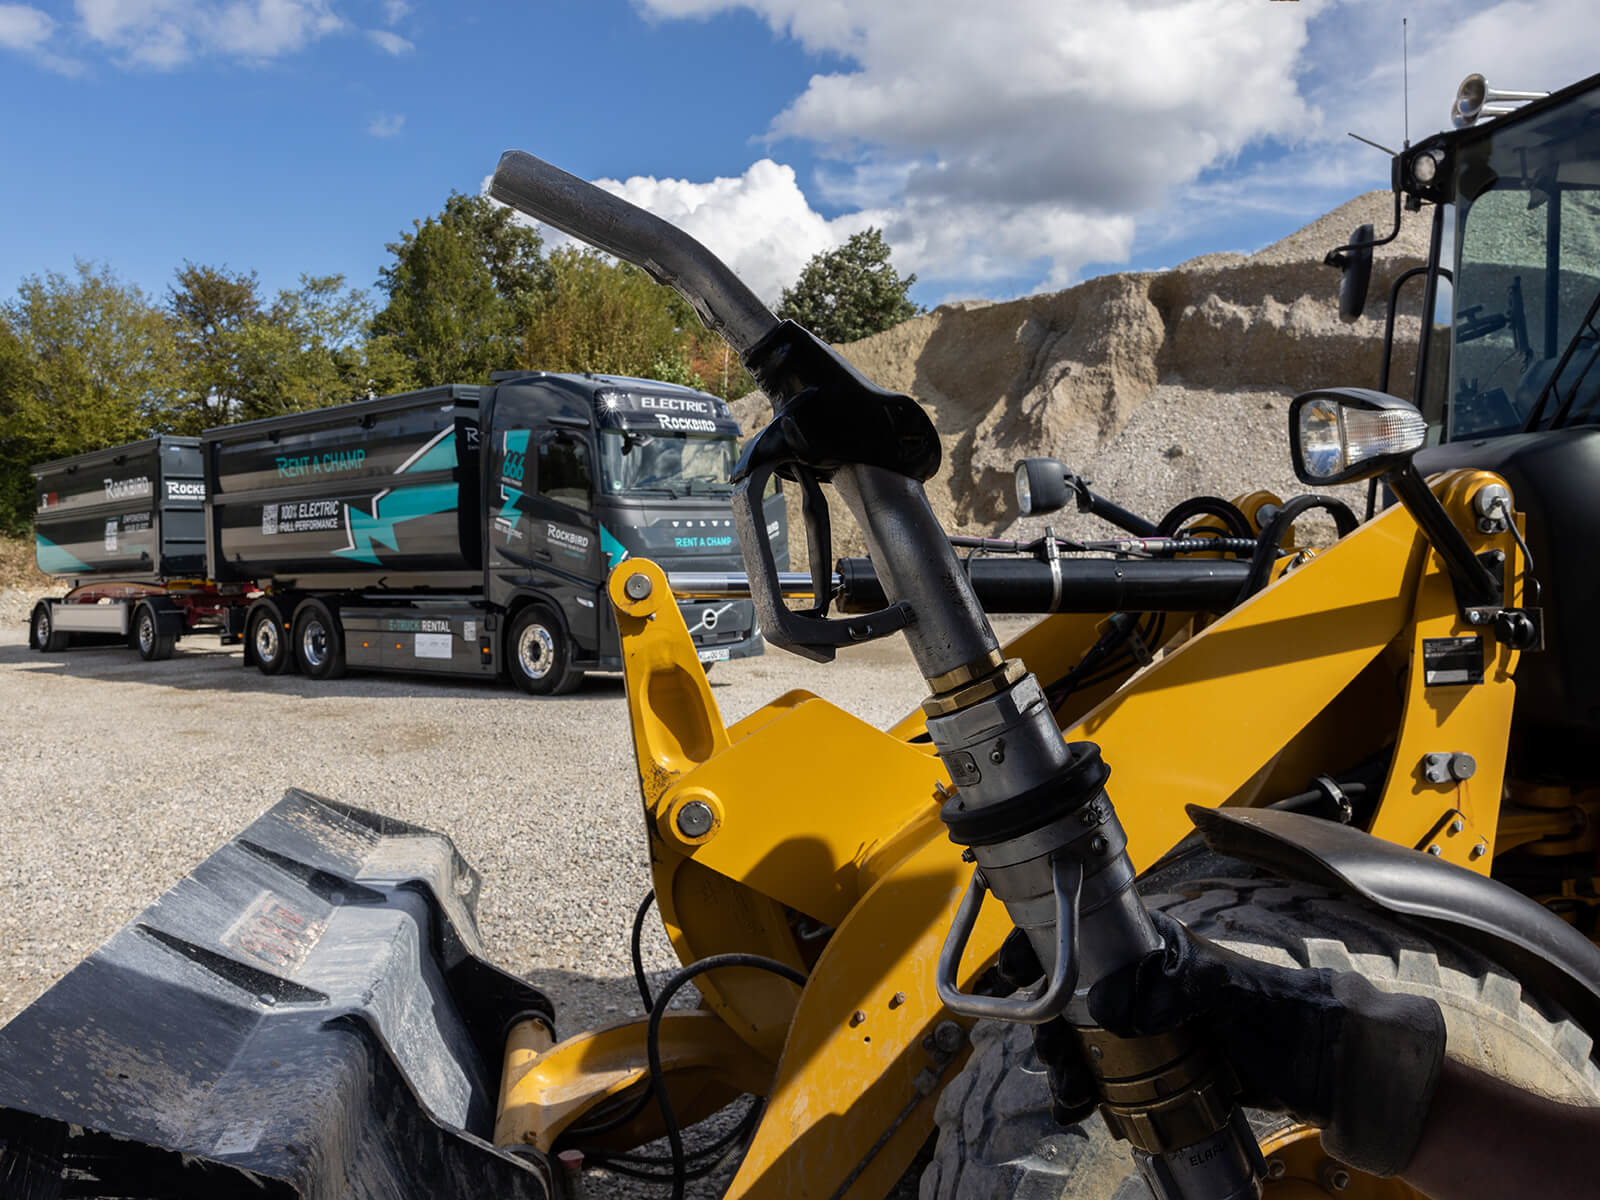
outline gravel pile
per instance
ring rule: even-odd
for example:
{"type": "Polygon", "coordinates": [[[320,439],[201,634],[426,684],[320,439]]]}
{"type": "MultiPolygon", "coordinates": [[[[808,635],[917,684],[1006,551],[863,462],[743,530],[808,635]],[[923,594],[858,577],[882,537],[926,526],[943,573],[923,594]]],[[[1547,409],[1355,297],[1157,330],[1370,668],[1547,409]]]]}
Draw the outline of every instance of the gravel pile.
{"type": "MultiPolygon", "coordinates": [[[[171,660],[147,664],[125,649],[86,649],[45,656],[28,649],[19,624],[0,631],[0,719],[13,735],[0,769],[0,1018],[6,1021],[293,785],[447,832],[486,879],[478,916],[488,956],[551,995],[564,1033],[633,1016],[639,1004],[629,961],[628,934],[635,905],[650,886],[621,677],[592,675],[573,696],[538,702],[504,685],[356,675],[331,683],[264,677],[201,636],[183,644],[171,660]]],[[[901,718],[925,693],[918,673],[897,639],[847,651],[830,667],[780,653],[718,665],[712,689],[729,723],[792,688],[808,688],[881,727],[901,718]]],[[[657,987],[678,964],[658,924],[651,923],[643,955],[657,987]]],[[[660,1196],[659,1188],[607,1179],[590,1194],[660,1196]]]]}

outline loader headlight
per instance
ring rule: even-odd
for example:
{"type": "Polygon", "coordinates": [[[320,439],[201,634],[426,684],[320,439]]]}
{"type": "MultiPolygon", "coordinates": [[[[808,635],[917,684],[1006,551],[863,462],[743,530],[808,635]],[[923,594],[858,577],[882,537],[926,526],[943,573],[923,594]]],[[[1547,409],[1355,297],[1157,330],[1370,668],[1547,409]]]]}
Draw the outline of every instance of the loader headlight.
{"type": "Polygon", "coordinates": [[[1290,438],[1295,473],[1303,483],[1322,485],[1365,479],[1383,473],[1404,462],[1426,442],[1427,424],[1415,407],[1403,399],[1367,389],[1339,388],[1307,392],[1295,398],[1290,407],[1290,438]]]}
{"type": "Polygon", "coordinates": [[[1019,510],[1022,515],[1041,514],[1055,511],[1065,506],[1070,498],[1065,480],[1069,472],[1061,462],[1047,458],[1029,458],[1018,461],[1015,468],[1015,486],[1019,510]]]}

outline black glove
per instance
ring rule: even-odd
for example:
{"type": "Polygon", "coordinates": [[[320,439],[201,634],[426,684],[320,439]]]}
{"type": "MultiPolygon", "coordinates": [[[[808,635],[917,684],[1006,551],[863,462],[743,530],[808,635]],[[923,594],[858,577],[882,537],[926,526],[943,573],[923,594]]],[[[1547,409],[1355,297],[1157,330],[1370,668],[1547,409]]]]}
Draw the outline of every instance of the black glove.
{"type": "MultiPolygon", "coordinates": [[[[1383,992],[1356,973],[1279,967],[1242,956],[1193,934],[1165,913],[1151,913],[1165,947],[1095,983],[1088,996],[1090,1014],[1100,1026],[1122,1037],[1163,1033],[1185,1024],[1230,1064],[1240,1083],[1239,1101],[1247,1106],[1282,1112],[1321,1128],[1323,1144],[1333,1157],[1375,1175],[1395,1175],[1408,1165],[1418,1143],[1444,1060],[1445,1026],[1438,1004],[1422,996],[1383,992]]],[[[1035,1038],[1061,1108],[1070,1113],[1080,1107],[1088,1067],[1079,1049],[1041,1027],[1035,1038]]]]}

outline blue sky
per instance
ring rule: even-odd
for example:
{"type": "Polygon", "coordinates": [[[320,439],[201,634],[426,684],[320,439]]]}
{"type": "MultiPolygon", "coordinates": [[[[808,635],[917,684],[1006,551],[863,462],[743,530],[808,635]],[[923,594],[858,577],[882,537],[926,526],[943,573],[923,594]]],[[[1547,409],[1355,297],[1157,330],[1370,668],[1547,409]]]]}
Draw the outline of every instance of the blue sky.
{"type": "Polygon", "coordinates": [[[615,0],[435,4],[417,0],[78,0],[72,3],[0,3],[0,84],[7,186],[0,190],[0,295],[29,274],[70,270],[75,257],[104,262],[159,297],[184,259],[256,272],[269,293],[313,272],[371,287],[391,240],[455,191],[479,191],[502,149],[525,148],[684,224],[772,299],[810,255],[871,224],[884,227],[901,269],[919,273],[918,301],[1023,295],[1112,269],[1158,267],[1213,249],[1255,250],[1388,176],[1386,158],[1345,138],[1348,127],[1393,145],[1400,141],[1399,19],[1409,14],[1413,137],[1438,128],[1459,77],[1477,69],[1503,87],[1557,87],[1585,73],[1588,37],[1549,35],[1600,31],[1591,0],[1389,3],[1367,0],[833,0],[615,0]]]}

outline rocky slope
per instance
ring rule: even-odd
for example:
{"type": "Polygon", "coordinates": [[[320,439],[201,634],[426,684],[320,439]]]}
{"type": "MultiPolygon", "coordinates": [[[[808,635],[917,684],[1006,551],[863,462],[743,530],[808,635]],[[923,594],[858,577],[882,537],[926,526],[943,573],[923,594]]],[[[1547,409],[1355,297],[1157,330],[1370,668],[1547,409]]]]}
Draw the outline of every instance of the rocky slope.
{"type": "MultiPolygon", "coordinates": [[[[1264,487],[1284,495],[1300,491],[1288,461],[1286,407],[1289,396],[1320,384],[1376,386],[1388,289],[1395,274],[1424,261],[1427,223],[1409,214],[1396,241],[1377,250],[1367,313],[1353,325],[1340,322],[1337,309],[1338,276],[1321,258],[1364,222],[1385,234],[1392,226],[1393,198],[1389,192],[1362,195],[1292,235],[1253,254],[1210,254],[1162,272],[1121,273],[1095,278],[1063,291],[1006,302],[949,305],[841,349],[870,379],[918,398],[927,407],[944,443],[944,466],[927,488],[935,511],[951,530],[1009,536],[1031,535],[1045,520],[1018,520],[1011,479],[1017,458],[1043,455],[1060,459],[1093,482],[1096,490],[1153,519],[1190,494],[1233,496],[1264,487]]],[[[1413,285],[1400,305],[1395,341],[1403,348],[1417,340],[1420,287],[1413,285]]],[[[753,394],[735,406],[748,432],[765,420],[765,400],[753,394]]],[[[1099,524],[1069,512],[1047,518],[1060,531],[1092,535],[1099,524]]],[[[851,523],[835,523],[835,556],[864,551],[851,523]]],[[[1399,354],[1390,390],[1409,388],[1410,357],[1399,354]]],[[[791,487],[791,523],[800,529],[798,506],[791,487]]]]}

